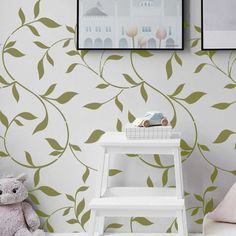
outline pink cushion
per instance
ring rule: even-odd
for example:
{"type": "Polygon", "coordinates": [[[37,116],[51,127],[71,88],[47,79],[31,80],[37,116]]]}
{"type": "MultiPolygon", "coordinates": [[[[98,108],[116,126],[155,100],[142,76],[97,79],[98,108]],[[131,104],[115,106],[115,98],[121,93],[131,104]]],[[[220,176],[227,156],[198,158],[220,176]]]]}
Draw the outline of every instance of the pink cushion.
{"type": "Polygon", "coordinates": [[[228,192],[220,204],[218,205],[214,211],[208,214],[208,218],[213,220],[215,221],[231,223],[236,223],[236,183],[235,183],[228,192]]]}

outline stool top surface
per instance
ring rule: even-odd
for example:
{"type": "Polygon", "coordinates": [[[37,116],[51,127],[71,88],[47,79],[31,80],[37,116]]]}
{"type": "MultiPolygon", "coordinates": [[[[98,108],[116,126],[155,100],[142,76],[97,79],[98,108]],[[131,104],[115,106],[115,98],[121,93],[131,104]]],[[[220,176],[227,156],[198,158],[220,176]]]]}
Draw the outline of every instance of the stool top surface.
{"type": "Polygon", "coordinates": [[[127,146],[148,147],[176,147],[180,146],[180,133],[173,133],[170,139],[127,139],[125,132],[106,132],[102,137],[99,142],[100,145],[104,147],[114,146],[118,147],[123,146],[123,147],[127,146]]]}

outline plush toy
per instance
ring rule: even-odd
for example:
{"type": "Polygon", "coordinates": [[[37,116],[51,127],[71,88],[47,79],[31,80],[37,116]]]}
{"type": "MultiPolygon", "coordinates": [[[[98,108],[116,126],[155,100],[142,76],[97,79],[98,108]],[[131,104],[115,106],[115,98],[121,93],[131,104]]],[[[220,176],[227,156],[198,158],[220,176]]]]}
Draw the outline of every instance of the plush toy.
{"type": "Polygon", "coordinates": [[[23,174],[15,178],[13,177],[6,177],[0,180],[0,236],[44,236],[45,234],[43,231],[38,229],[40,222],[39,218],[36,214],[32,207],[29,203],[25,201],[28,196],[28,192],[26,188],[23,184],[27,177],[23,174]]]}

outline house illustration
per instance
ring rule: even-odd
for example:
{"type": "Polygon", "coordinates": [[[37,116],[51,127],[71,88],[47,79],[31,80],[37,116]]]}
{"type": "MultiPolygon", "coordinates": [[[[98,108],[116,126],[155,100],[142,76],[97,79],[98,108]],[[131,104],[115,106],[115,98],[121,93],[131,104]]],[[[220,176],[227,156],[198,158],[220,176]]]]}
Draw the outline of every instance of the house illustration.
{"type": "Polygon", "coordinates": [[[79,8],[79,47],[82,48],[152,48],[182,48],[182,6],[180,0],[126,0],[126,6],[118,6],[122,3],[118,0],[110,0],[113,10],[108,12],[104,8],[100,1],[96,2],[93,7],[86,8],[85,2],[89,0],[81,1],[79,8]],[[157,31],[161,29],[162,30],[161,35],[162,37],[160,42],[160,34],[157,35],[157,31]],[[126,8],[126,14],[123,14],[122,7],[126,8]],[[132,39],[132,30],[136,31],[132,39]]]}

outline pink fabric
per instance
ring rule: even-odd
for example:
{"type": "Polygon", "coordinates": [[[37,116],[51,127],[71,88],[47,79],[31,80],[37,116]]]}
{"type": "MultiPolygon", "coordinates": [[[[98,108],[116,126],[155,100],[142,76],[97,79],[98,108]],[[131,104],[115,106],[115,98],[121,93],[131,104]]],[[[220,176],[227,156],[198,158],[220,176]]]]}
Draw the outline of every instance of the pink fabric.
{"type": "Polygon", "coordinates": [[[220,204],[218,205],[214,211],[208,214],[208,218],[213,220],[215,221],[231,223],[236,223],[236,183],[235,183],[228,192],[220,204]]]}

